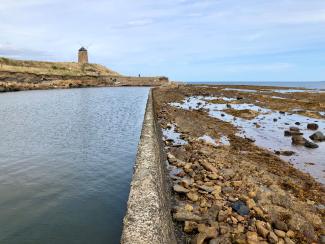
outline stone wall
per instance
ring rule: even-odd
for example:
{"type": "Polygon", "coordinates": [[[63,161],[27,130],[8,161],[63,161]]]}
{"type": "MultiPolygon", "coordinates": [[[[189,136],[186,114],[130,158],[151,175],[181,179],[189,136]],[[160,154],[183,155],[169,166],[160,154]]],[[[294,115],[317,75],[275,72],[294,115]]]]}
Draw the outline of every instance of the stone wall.
{"type": "Polygon", "coordinates": [[[129,197],[127,213],[124,219],[124,226],[121,241],[122,244],[172,244],[176,242],[170,208],[169,193],[170,189],[166,175],[166,159],[162,150],[161,133],[155,121],[154,114],[152,95],[150,91],[139,145],[129,197]]]}

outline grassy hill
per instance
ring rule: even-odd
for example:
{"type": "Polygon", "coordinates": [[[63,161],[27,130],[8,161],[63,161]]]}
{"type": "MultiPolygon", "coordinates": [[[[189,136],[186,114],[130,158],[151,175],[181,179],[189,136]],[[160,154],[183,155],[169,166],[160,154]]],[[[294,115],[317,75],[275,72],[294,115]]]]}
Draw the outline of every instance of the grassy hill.
{"type": "Polygon", "coordinates": [[[18,72],[35,74],[54,75],[81,76],[85,75],[98,76],[107,76],[105,75],[114,76],[120,76],[120,74],[105,67],[101,65],[95,64],[81,64],[73,62],[53,62],[33,61],[29,61],[17,60],[0,57],[0,71],[18,72]]]}

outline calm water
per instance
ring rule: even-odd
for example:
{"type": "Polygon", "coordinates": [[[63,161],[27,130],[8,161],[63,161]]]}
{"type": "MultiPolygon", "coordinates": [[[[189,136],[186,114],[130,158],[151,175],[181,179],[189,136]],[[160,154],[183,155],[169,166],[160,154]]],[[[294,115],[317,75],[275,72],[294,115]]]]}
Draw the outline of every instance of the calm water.
{"type": "Polygon", "coordinates": [[[147,96],[149,88],[91,88],[85,89],[34,91],[0,94],[0,223],[0,243],[13,244],[75,243],[82,244],[119,243],[123,217],[125,213],[132,171],[141,130],[147,96]]]}
{"type": "Polygon", "coordinates": [[[226,82],[220,82],[210,81],[202,82],[199,81],[195,82],[188,82],[186,83],[193,84],[200,84],[229,85],[249,85],[256,86],[254,85],[263,86],[273,86],[292,87],[297,87],[313,89],[325,89],[325,81],[313,82],[315,81],[305,82],[300,81],[294,82],[270,82],[262,81],[248,82],[250,81],[242,82],[239,81],[235,82],[230,82],[232,81],[226,82]]]}

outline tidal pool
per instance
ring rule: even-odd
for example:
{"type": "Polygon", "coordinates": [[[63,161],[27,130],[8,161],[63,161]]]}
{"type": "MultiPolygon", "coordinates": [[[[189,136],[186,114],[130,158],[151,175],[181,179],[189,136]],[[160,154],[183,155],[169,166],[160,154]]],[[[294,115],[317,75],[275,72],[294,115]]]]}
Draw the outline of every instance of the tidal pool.
{"type": "MultiPolygon", "coordinates": [[[[303,134],[305,138],[309,139],[309,136],[315,132],[307,129],[307,123],[317,123],[319,126],[319,131],[325,132],[325,119],[316,119],[293,113],[280,113],[267,108],[261,107],[254,104],[240,103],[242,104],[234,103],[229,104],[225,103],[217,103],[219,104],[210,103],[211,99],[206,100],[201,96],[192,96],[185,99],[180,103],[170,103],[171,106],[187,110],[194,109],[196,110],[201,109],[206,110],[210,116],[232,124],[237,127],[239,131],[238,136],[253,139],[256,145],[269,150],[272,152],[286,150],[296,152],[291,156],[281,156],[281,158],[291,163],[296,167],[304,171],[309,173],[313,176],[320,182],[325,184],[325,142],[317,142],[318,148],[314,149],[306,148],[302,146],[295,146],[291,144],[291,137],[284,137],[284,131],[289,129],[290,126],[297,126],[303,134]],[[248,110],[258,112],[257,117],[250,119],[244,119],[227,113],[228,107],[237,110],[248,110]],[[299,125],[295,125],[298,121],[299,125]]],[[[222,100],[222,97],[214,99],[222,100]]]]}
{"type": "Polygon", "coordinates": [[[77,89],[21,92],[0,94],[0,210],[0,243],[15,244],[74,243],[78,244],[101,243],[119,243],[122,227],[122,220],[125,214],[130,184],[149,88],[88,88],[86,89],[77,89]]]}

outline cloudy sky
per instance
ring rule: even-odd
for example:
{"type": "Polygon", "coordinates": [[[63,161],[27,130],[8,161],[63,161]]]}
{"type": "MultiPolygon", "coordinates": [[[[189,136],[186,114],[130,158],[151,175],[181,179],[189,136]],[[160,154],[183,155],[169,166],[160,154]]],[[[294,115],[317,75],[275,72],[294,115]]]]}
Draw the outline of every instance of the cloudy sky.
{"type": "Polygon", "coordinates": [[[166,75],[175,80],[199,81],[242,80],[267,81],[304,80],[325,80],[325,0],[165,0],[18,0],[0,0],[0,55],[13,58],[58,61],[75,61],[77,49],[82,45],[88,47],[91,62],[103,64],[123,74],[136,75],[166,75]]]}

